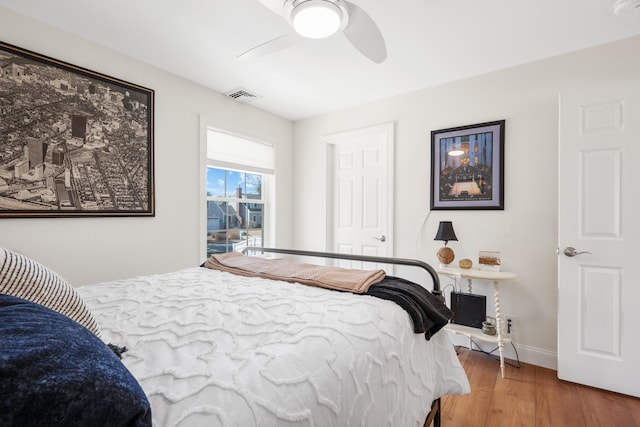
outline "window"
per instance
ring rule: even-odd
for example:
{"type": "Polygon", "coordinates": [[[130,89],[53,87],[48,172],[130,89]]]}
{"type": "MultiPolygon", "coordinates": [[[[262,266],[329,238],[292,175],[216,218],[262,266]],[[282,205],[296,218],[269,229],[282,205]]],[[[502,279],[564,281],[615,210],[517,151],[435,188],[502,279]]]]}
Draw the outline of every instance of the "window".
{"type": "Polygon", "coordinates": [[[269,232],[269,206],[274,197],[269,197],[269,181],[273,179],[274,150],[272,145],[209,129],[207,135],[206,198],[206,256],[216,253],[239,251],[248,246],[262,247],[269,232]]]}
{"type": "Polygon", "coordinates": [[[262,247],[264,238],[264,225],[265,203],[262,190],[263,175],[259,174],[212,167],[207,167],[207,255],[241,250],[247,246],[253,246],[262,247]]]}

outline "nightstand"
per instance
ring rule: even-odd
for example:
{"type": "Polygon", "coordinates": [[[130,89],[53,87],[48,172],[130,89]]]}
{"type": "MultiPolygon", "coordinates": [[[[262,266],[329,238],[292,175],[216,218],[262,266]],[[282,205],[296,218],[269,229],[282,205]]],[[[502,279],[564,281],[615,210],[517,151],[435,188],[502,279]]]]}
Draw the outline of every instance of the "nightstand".
{"type": "Polygon", "coordinates": [[[472,294],[472,283],[474,279],[481,280],[491,281],[494,287],[495,309],[495,313],[497,334],[494,336],[483,334],[480,329],[450,323],[443,328],[450,332],[462,335],[467,336],[471,343],[471,338],[475,338],[487,342],[492,342],[497,344],[499,349],[501,374],[504,378],[504,344],[511,343],[511,338],[503,329],[504,326],[502,316],[499,295],[499,283],[512,281],[517,277],[516,274],[509,272],[497,272],[474,269],[463,269],[452,267],[447,267],[443,268],[436,268],[436,272],[441,275],[453,278],[467,279],[467,292],[472,294]]]}

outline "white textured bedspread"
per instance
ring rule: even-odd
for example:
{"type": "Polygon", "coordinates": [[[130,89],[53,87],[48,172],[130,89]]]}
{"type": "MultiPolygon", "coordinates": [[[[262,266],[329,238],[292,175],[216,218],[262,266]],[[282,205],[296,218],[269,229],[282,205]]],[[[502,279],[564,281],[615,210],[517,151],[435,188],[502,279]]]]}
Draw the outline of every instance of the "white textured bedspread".
{"type": "Polygon", "coordinates": [[[357,295],[297,284],[244,277],[198,267],[161,275],[147,276],[77,288],[96,317],[106,342],[128,347],[122,361],[140,382],[152,405],[154,426],[368,426],[422,426],[432,400],[443,395],[469,393],[469,383],[446,333],[438,333],[428,342],[422,334],[414,334],[409,316],[395,303],[369,296],[357,295]]]}

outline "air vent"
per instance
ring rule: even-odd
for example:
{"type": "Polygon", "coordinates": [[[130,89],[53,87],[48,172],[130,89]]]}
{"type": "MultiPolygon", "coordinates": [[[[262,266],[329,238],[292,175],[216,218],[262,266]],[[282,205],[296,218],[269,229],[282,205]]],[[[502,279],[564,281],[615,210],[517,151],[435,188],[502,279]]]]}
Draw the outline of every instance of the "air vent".
{"type": "Polygon", "coordinates": [[[249,90],[242,88],[237,88],[223,94],[227,97],[242,103],[249,103],[257,99],[261,98],[261,96],[251,92],[249,90]]]}

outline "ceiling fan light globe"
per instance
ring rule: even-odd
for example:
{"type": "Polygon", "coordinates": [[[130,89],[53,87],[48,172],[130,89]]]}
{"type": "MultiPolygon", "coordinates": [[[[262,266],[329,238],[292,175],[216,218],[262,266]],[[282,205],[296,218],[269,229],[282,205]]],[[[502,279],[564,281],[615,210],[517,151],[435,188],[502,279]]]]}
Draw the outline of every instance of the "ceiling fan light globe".
{"type": "Polygon", "coordinates": [[[342,10],[333,3],[325,0],[308,0],[297,5],[291,12],[291,19],[294,28],[297,33],[304,37],[316,39],[320,39],[328,37],[337,32],[341,27],[343,16],[342,10]]]}

